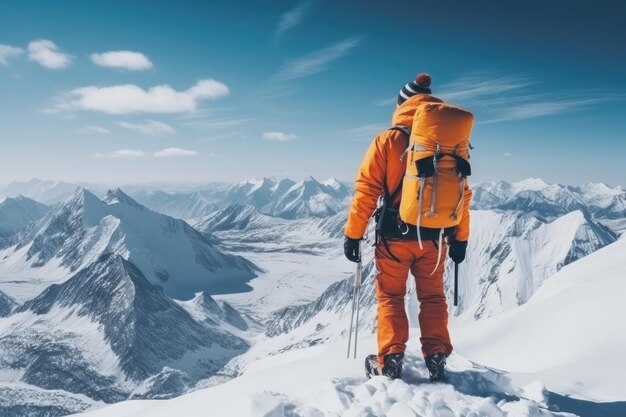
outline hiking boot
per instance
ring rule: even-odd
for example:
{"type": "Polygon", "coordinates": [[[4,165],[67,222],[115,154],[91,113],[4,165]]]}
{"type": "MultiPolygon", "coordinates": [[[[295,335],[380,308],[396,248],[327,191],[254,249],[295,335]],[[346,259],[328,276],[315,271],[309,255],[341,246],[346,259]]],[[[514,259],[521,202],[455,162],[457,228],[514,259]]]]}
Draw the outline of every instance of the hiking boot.
{"type": "Polygon", "coordinates": [[[440,352],[432,355],[427,356],[425,359],[425,363],[428,370],[431,382],[445,382],[447,377],[445,368],[446,360],[446,355],[440,352]]]}
{"type": "Polygon", "coordinates": [[[404,353],[395,353],[393,354],[385,355],[384,360],[384,365],[382,369],[378,368],[377,355],[368,355],[365,361],[366,377],[370,378],[373,376],[383,375],[391,379],[397,379],[401,378],[403,357],[404,357],[404,353]]]}

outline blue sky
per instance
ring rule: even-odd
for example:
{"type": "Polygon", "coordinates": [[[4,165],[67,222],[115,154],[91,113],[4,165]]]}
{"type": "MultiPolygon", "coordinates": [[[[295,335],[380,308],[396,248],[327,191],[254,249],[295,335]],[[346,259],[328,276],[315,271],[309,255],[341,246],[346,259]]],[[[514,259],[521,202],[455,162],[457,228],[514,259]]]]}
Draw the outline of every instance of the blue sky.
{"type": "Polygon", "coordinates": [[[472,138],[475,181],[540,177],[550,182],[578,184],[590,181],[626,185],[626,116],[626,31],[623,24],[626,13],[620,2],[529,1],[518,4],[490,1],[475,2],[353,1],[342,0],[193,2],[155,1],[25,1],[0,1],[0,183],[32,178],[113,183],[233,181],[260,176],[338,178],[350,182],[373,135],[388,126],[398,91],[421,70],[433,76],[433,93],[475,112],[476,122],[472,138]]]}

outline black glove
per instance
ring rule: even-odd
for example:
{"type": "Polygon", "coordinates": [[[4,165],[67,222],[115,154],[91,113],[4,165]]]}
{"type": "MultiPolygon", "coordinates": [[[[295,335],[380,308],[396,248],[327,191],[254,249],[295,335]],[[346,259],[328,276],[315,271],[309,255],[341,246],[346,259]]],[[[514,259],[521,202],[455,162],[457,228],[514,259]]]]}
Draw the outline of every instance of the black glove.
{"type": "Polygon", "coordinates": [[[361,262],[360,251],[360,239],[353,239],[345,236],[344,245],[344,252],[347,259],[353,262],[361,262]]]}
{"type": "Polygon", "coordinates": [[[455,263],[459,264],[463,262],[465,258],[466,254],[467,245],[467,241],[459,241],[453,240],[450,244],[448,252],[449,256],[455,263]]]}

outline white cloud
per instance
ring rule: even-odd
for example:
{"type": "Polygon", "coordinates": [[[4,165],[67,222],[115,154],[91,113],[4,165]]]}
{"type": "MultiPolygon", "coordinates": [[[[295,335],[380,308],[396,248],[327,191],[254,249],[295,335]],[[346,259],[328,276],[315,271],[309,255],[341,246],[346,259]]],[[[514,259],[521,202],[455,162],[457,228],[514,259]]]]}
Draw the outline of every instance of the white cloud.
{"type": "Polygon", "coordinates": [[[104,153],[99,153],[94,155],[95,157],[100,158],[123,159],[136,159],[141,158],[146,156],[145,152],[138,150],[125,149],[121,149],[116,151],[104,153]]]}
{"type": "Polygon", "coordinates": [[[13,58],[22,54],[25,51],[21,48],[8,45],[0,44],[0,65],[8,65],[9,59],[13,58]]]}
{"type": "Polygon", "coordinates": [[[528,79],[523,77],[505,76],[499,76],[489,73],[477,73],[465,76],[447,84],[443,85],[440,92],[436,94],[449,101],[467,101],[469,102],[489,96],[507,93],[527,87],[534,83],[528,79]]]}
{"type": "Polygon", "coordinates": [[[391,98],[380,100],[375,103],[378,106],[389,106],[393,104],[394,106],[397,102],[397,97],[392,97],[394,98],[391,98]]]}
{"type": "Polygon", "coordinates": [[[49,40],[36,40],[29,43],[28,47],[29,55],[29,59],[38,63],[46,68],[53,69],[62,69],[70,66],[71,56],[65,53],[61,52],[55,43],[49,40]]]}
{"type": "Polygon", "coordinates": [[[302,22],[310,9],[313,3],[312,1],[307,1],[301,3],[292,9],[288,11],[281,15],[278,25],[275,39],[277,43],[281,41],[284,34],[302,22]]]}
{"type": "Polygon", "coordinates": [[[83,128],[79,130],[80,133],[91,134],[93,133],[98,134],[110,134],[111,132],[107,129],[99,126],[91,125],[83,128]]]}
{"type": "Polygon", "coordinates": [[[509,152],[505,152],[504,151],[503,156],[508,157],[512,157],[514,156],[513,153],[509,152]]]}
{"type": "Polygon", "coordinates": [[[162,122],[152,120],[142,124],[137,123],[119,122],[117,124],[122,127],[126,129],[131,130],[144,135],[171,134],[175,133],[174,129],[170,126],[162,122]]]}
{"type": "Polygon", "coordinates": [[[539,83],[528,78],[512,75],[499,75],[486,71],[467,75],[443,86],[440,92],[435,94],[447,100],[459,101],[476,114],[476,124],[486,124],[543,117],[577,111],[595,105],[615,100],[624,99],[623,95],[605,92],[576,90],[566,91],[552,91],[545,93],[534,93],[531,89],[539,83]]]}
{"type": "Polygon", "coordinates": [[[351,128],[341,129],[328,134],[340,140],[370,140],[378,134],[383,131],[389,129],[389,125],[374,123],[370,124],[366,124],[351,128]]]}
{"type": "Polygon", "coordinates": [[[88,86],[75,89],[66,93],[58,98],[55,106],[48,112],[64,112],[82,110],[96,111],[111,114],[151,113],[182,113],[194,111],[198,108],[199,102],[209,99],[216,99],[229,94],[229,88],[224,84],[211,78],[198,81],[193,87],[183,91],[177,91],[168,85],[161,85],[152,87],[147,90],[133,84],[117,85],[104,87],[96,86],[88,86]]]}
{"type": "Polygon", "coordinates": [[[198,154],[198,152],[193,150],[188,150],[177,148],[168,148],[155,152],[154,155],[156,157],[179,157],[194,156],[198,154]]]}
{"type": "Polygon", "coordinates": [[[324,71],[333,62],[348,54],[353,49],[358,46],[361,42],[359,38],[350,38],[313,52],[302,57],[289,62],[278,72],[274,78],[277,81],[281,81],[292,80],[315,74],[324,71]]]}
{"type": "Polygon", "coordinates": [[[293,134],[289,134],[277,131],[271,131],[267,132],[264,132],[262,136],[264,140],[279,142],[286,142],[291,141],[297,138],[297,136],[293,134]]]}
{"type": "Polygon", "coordinates": [[[581,110],[596,105],[616,100],[624,100],[623,96],[610,94],[566,92],[559,94],[552,93],[540,94],[532,94],[501,98],[487,99],[482,102],[481,106],[485,111],[486,116],[477,121],[482,124],[487,124],[507,121],[522,120],[557,115],[581,110]]]}
{"type": "Polygon", "coordinates": [[[121,69],[132,71],[140,71],[150,69],[154,66],[152,63],[143,53],[130,51],[120,50],[122,51],[109,51],[102,53],[95,53],[90,55],[91,61],[96,65],[103,67],[121,69]]]}

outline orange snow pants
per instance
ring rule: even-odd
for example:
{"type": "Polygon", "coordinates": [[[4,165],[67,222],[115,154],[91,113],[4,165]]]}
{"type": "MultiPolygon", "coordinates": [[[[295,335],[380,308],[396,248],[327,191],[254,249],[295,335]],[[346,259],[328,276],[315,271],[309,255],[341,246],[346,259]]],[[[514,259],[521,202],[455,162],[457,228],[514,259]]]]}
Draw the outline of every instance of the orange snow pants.
{"type": "Polygon", "coordinates": [[[376,289],[378,325],[377,335],[378,349],[378,363],[382,368],[385,355],[404,352],[409,335],[408,320],[406,314],[404,301],[409,270],[415,279],[417,296],[420,303],[418,319],[421,332],[422,355],[426,356],[443,351],[447,356],[453,351],[448,330],[448,311],[443,282],[444,264],[447,254],[447,247],[443,244],[440,263],[436,271],[431,275],[437,263],[438,249],[438,242],[430,241],[423,241],[421,250],[417,241],[409,240],[389,239],[388,245],[392,253],[400,262],[393,259],[382,243],[376,246],[375,257],[378,273],[376,279],[376,289]]]}

